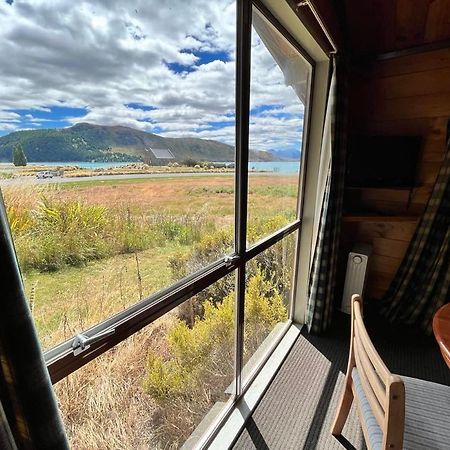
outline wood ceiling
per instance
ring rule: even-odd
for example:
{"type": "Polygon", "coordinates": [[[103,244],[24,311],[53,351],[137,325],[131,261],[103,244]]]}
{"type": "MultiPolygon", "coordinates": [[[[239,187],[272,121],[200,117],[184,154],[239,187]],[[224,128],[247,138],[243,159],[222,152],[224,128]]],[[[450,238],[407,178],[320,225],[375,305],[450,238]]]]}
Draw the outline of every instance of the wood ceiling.
{"type": "Polygon", "coordinates": [[[375,55],[439,42],[450,39],[450,0],[344,0],[344,11],[339,11],[345,23],[347,41],[351,51],[355,55],[375,55]]]}

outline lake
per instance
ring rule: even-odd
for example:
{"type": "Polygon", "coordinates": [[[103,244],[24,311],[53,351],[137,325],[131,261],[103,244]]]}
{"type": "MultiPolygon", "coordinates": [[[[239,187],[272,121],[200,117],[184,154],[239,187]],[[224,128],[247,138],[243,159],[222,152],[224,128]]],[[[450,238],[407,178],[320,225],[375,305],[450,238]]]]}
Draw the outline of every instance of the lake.
{"type": "MultiPolygon", "coordinates": [[[[298,173],[300,164],[299,162],[274,161],[272,162],[255,162],[251,161],[248,166],[250,171],[265,171],[279,173],[298,173]]],[[[83,168],[93,169],[98,168],[120,167],[132,163],[128,162],[94,162],[73,161],[69,162],[50,162],[28,163],[30,166],[37,165],[42,165],[55,167],[60,166],[77,166],[83,168]]]]}

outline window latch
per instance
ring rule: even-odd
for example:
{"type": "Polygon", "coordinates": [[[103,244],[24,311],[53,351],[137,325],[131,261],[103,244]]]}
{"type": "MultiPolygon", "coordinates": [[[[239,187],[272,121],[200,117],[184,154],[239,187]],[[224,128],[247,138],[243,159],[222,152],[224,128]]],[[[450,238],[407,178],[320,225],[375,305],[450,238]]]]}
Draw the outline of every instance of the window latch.
{"type": "Polygon", "coordinates": [[[238,261],[239,256],[237,255],[226,255],[224,258],[225,265],[228,267],[232,265],[237,259],[238,261]]]}
{"type": "Polygon", "coordinates": [[[83,334],[79,334],[75,336],[72,346],[73,354],[76,356],[88,349],[92,344],[97,342],[115,333],[115,328],[106,330],[95,335],[91,337],[89,337],[83,334]]]}

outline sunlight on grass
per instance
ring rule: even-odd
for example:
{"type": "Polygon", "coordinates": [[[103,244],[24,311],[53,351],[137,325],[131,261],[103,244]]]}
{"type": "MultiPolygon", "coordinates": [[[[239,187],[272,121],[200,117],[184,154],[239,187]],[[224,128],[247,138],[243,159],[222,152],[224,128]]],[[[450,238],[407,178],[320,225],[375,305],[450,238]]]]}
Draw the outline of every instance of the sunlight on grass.
{"type": "MultiPolygon", "coordinates": [[[[234,199],[234,178],[229,176],[218,175],[203,177],[177,177],[81,182],[49,185],[10,186],[4,189],[5,202],[25,285],[25,289],[43,348],[49,348],[100,322],[231,252],[233,247],[234,199]]],[[[225,388],[233,381],[233,322],[234,276],[229,275],[217,282],[57,384],[55,388],[72,448],[175,448],[182,443],[214,403],[223,399],[225,388]],[[189,411],[180,418],[179,411],[185,407],[189,411]]],[[[247,264],[247,276],[250,289],[247,315],[253,325],[247,326],[246,351],[252,354],[275,324],[286,319],[287,309],[283,302],[290,287],[289,272],[283,263],[284,252],[281,241],[247,264]]],[[[248,240],[253,243],[295,219],[297,183],[296,177],[263,175],[252,177],[248,200],[249,208],[248,240]]],[[[294,251],[291,242],[288,252],[294,251]]]]}

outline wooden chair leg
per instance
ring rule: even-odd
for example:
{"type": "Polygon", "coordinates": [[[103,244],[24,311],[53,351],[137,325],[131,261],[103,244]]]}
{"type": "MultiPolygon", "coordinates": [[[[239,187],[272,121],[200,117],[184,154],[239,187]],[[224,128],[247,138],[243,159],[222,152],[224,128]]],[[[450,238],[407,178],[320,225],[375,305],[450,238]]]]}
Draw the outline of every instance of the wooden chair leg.
{"type": "Polygon", "coordinates": [[[353,393],[351,387],[351,378],[346,377],[345,382],[345,387],[343,392],[341,398],[335,419],[332,426],[331,433],[335,436],[341,435],[344,426],[348,416],[353,400],[353,393]]]}

